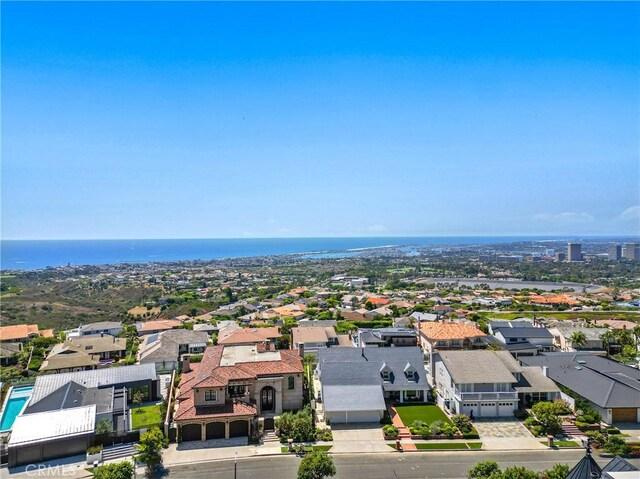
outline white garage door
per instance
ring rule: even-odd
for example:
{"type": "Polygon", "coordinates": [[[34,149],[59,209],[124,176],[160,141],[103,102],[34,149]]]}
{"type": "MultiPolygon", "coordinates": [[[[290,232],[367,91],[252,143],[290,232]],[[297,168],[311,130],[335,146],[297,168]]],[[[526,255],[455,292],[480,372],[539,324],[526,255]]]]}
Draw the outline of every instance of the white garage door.
{"type": "Polygon", "coordinates": [[[505,417],[512,416],[514,412],[514,405],[511,403],[505,403],[502,402],[498,403],[498,415],[501,417],[505,417]]]}
{"type": "Polygon", "coordinates": [[[472,411],[474,415],[478,414],[477,404],[464,404],[464,402],[461,406],[461,410],[460,413],[469,416],[470,416],[472,411]]]}
{"type": "Polygon", "coordinates": [[[480,405],[480,411],[478,415],[480,417],[496,417],[497,413],[496,407],[496,403],[494,402],[482,402],[480,405]]]}
{"type": "Polygon", "coordinates": [[[381,411],[352,411],[348,412],[332,412],[329,414],[330,422],[333,424],[344,423],[362,423],[379,422],[381,415],[381,411]]]}

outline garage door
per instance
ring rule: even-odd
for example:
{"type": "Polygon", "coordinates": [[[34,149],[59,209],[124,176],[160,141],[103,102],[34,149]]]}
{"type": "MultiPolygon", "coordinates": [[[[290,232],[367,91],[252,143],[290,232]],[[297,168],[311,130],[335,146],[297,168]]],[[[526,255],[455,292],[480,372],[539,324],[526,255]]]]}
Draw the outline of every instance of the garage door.
{"type": "Polygon", "coordinates": [[[200,441],[202,438],[202,430],[200,424],[189,424],[181,426],[181,441],[185,442],[188,441],[200,441]]]}
{"type": "Polygon", "coordinates": [[[225,438],[225,423],[219,422],[215,422],[206,424],[206,440],[213,439],[221,439],[225,438]]]}
{"type": "Polygon", "coordinates": [[[613,417],[612,418],[613,422],[638,422],[637,413],[637,408],[616,408],[612,409],[612,413],[613,417]]]}
{"type": "Polygon", "coordinates": [[[52,442],[47,444],[43,451],[43,460],[48,460],[63,457],[81,454],[84,454],[88,445],[87,437],[79,437],[64,441],[52,442]]]}
{"type": "Polygon", "coordinates": [[[496,417],[497,412],[496,407],[496,403],[486,403],[482,402],[480,406],[480,410],[479,415],[481,417],[496,417]]]}
{"type": "Polygon", "coordinates": [[[248,421],[244,420],[237,420],[239,421],[234,421],[230,423],[230,437],[245,437],[249,435],[248,421]]]}
{"type": "Polygon", "coordinates": [[[501,417],[505,417],[512,416],[514,412],[514,405],[511,403],[498,403],[498,415],[501,417]]]}
{"type": "Polygon", "coordinates": [[[478,414],[477,405],[475,404],[462,404],[460,413],[465,415],[470,416],[472,411],[476,416],[478,414]]]}
{"type": "Polygon", "coordinates": [[[42,456],[41,445],[34,446],[29,446],[16,449],[16,465],[25,465],[42,462],[42,456]]]}
{"type": "Polygon", "coordinates": [[[379,422],[382,414],[380,411],[372,410],[374,411],[360,411],[340,412],[332,412],[330,415],[330,423],[375,423],[379,422]]]}

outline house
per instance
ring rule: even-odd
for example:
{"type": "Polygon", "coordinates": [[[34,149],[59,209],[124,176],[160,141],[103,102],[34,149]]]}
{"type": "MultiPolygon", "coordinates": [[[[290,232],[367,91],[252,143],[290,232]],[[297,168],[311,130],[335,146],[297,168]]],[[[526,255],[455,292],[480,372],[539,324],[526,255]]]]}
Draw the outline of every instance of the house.
{"type": "Polygon", "coordinates": [[[317,326],[315,327],[295,327],[291,329],[291,349],[298,351],[301,356],[308,354],[316,354],[320,348],[334,347],[340,345],[339,336],[333,327],[329,326],[325,327],[317,326]]]}
{"type": "Polygon", "coordinates": [[[353,337],[353,342],[356,347],[377,347],[418,346],[417,333],[414,329],[402,328],[381,328],[379,329],[361,329],[356,332],[353,337]]]}
{"type": "Polygon", "coordinates": [[[513,415],[520,405],[525,406],[541,400],[551,400],[560,397],[560,389],[552,380],[545,376],[542,367],[523,367],[508,351],[468,350],[466,351],[439,351],[435,357],[435,385],[438,392],[438,404],[452,413],[478,417],[508,417],[513,415]]]}
{"type": "Polygon", "coordinates": [[[350,321],[367,321],[370,319],[367,315],[369,311],[365,309],[359,309],[354,311],[347,309],[339,309],[338,312],[340,316],[343,320],[350,321]]]}
{"type": "MultiPolygon", "coordinates": [[[[554,337],[550,331],[542,327],[512,327],[493,327],[493,334],[499,341],[505,345],[513,345],[517,344],[523,346],[531,345],[538,351],[552,351],[555,349],[554,344],[554,337]]],[[[523,352],[523,347],[519,348],[520,354],[529,354],[523,352]]],[[[528,346],[526,349],[529,350],[528,346]]]]}
{"type": "Polygon", "coordinates": [[[140,364],[146,364],[150,363],[154,364],[158,372],[166,372],[176,370],[179,368],[181,358],[183,354],[196,354],[203,353],[206,348],[209,341],[209,335],[207,332],[176,329],[148,335],[146,335],[139,348],[138,356],[140,364]]]}
{"type": "Polygon", "coordinates": [[[54,345],[39,369],[42,372],[65,372],[80,371],[88,369],[95,369],[99,366],[106,365],[118,360],[126,354],[126,339],[113,337],[107,334],[102,333],[98,335],[88,335],[75,337],[54,345]]]}
{"type": "Polygon", "coordinates": [[[262,328],[231,328],[220,331],[218,335],[218,344],[221,344],[229,346],[238,345],[247,345],[268,344],[275,345],[277,340],[281,335],[278,327],[266,327],[262,328]]]}
{"type": "Polygon", "coordinates": [[[207,348],[200,363],[191,365],[187,359],[183,359],[183,370],[177,396],[178,406],[173,418],[178,427],[178,442],[224,438],[256,436],[259,429],[272,430],[274,426],[274,418],[284,411],[301,409],[303,402],[303,371],[302,358],[293,350],[277,350],[261,345],[248,345],[236,346],[216,345],[207,348]]]}
{"type": "Polygon", "coordinates": [[[425,322],[423,321],[415,325],[419,335],[419,340],[425,355],[427,370],[429,374],[429,380],[433,385],[434,373],[435,371],[430,367],[433,362],[433,355],[436,350],[454,350],[461,349],[466,350],[470,349],[485,348],[487,345],[487,335],[475,326],[458,323],[437,321],[431,322],[425,322]]]}
{"type": "Polygon", "coordinates": [[[99,322],[83,325],[78,328],[79,334],[81,336],[85,336],[105,334],[113,336],[117,336],[120,335],[123,329],[121,322],[103,321],[104,322],[99,322]]]}
{"type": "Polygon", "coordinates": [[[128,405],[137,391],[143,392],[144,400],[157,400],[159,396],[158,378],[152,365],[138,365],[59,374],[45,374],[37,377],[32,394],[24,411],[15,419],[8,445],[9,468],[84,453],[94,442],[96,425],[102,421],[109,421],[116,436],[124,436],[130,430],[128,405]]]}
{"type": "Polygon", "coordinates": [[[604,421],[609,424],[620,422],[640,422],[640,371],[636,369],[592,353],[564,352],[556,352],[530,357],[521,358],[523,364],[546,368],[548,377],[560,385],[572,391],[587,400],[593,407],[599,411],[604,421]]]}
{"type": "Polygon", "coordinates": [[[8,366],[17,363],[17,356],[22,350],[22,343],[16,343],[0,342],[0,366],[8,366]]]}
{"type": "Polygon", "coordinates": [[[200,332],[205,332],[210,335],[213,334],[217,334],[219,330],[218,326],[208,323],[198,323],[193,325],[193,331],[200,332]]]}
{"type": "Polygon", "coordinates": [[[538,323],[534,324],[534,320],[526,318],[522,318],[514,320],[497,320],[489,321],[487,325],[490,334],[495,335],[495,330],[502,328],[530,328],[537,327],[538,323]]]}
{"type": "Polygon", "coordinates": [[[137,323],[136,322],[136,326],[137,332],[139,336],[144,336],[144,335],[157,333],[168,330],[181,328],[183,324],[182,322],[174,319],[169,320],[155,320],[137,323]]]}
{"type": "Polygon", "coordinates": [[[321,385],[319,398],[322,402],[324,418],[332,424],[340,423],[379,422],[386,408],[385,400],[404,402],[409,401],[426,401],[429,389],[420,348],[416,347],[404,348],[329,348],[321,349],[318,354],[319,359],[317,369],[321,385]]]}
{"type": "Polygon", "coordinates": [[[51,329],[40,331],[37,324],[25,325],[27,324],[19,324],[21,325],[3,326],[0,327],[0,342],[7,343],[15,343],[17,342],[25,344],[29,340],[39,336],[46,337],[53,337],[53,331],[51,329]]]}
{"type": "Polygon", "coordinates": [[[418,312],[414,312],[409,316],[412,318],[417,322],[428,321],[435,321],[439,318],[437,314],[429,313],[418,312]]]}
{"type": "Polygon", "coordinates": [[[601,337],[607,332],[608,328],[565,327],[567,326],[562,326],[549,329],[554,338],[554,346],[561,351],[605,351],[601,337]],[[578,346],[572,343],[572,335],[576,332],[582,332],[585,336],[586,341],[584,345],[578,346]]]}

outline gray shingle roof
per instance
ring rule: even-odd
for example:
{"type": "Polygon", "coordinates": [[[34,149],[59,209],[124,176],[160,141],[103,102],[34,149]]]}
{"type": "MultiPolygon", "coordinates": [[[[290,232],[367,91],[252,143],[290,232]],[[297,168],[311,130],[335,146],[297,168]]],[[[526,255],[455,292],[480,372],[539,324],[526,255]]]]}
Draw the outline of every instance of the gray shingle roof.
{"type": "Polygon", "coordinates": [[[79,327],[80,331],[85,332],[98,331],[110,329],[121,328],[123,323],[119,322],[105,321],[103,322],[99,322],[87,324],[79,327]]]}
{"type": "Polygon", "coordinates": [[[155,380],[157,376],[154,363],[141,365],[125,366],[75,372],[67,373],[42,375],[37,377],[32,396],[29,404],[34,404],[46,396],[57,390],[69,382],[73,381],[85,387],[90,388],[100,387],[149,380],[155,380]]]}
{"type": "Polygon", "coordinates": [[[545,338],[552,339],[553,335],[545,328],[519,327],[503,327],[499,328],[494,328],[494,334],[499,331],[505,338],[521,337],[534,338],[545,338]]]}
{"type": "Polygon", "coordinates": [[[572,390],[586,399],[603,408],[623,408],[640,407],[640,371],[600,356],[586,353],[549,353],[538,356],[525,357],[519,358],[525,365],[548,366],[548,376],[556,382],[572,390]]]}
{"type": "Polygon", "coordinates": [[[380,348],[371,347],[367,348],[327,348],[319,351],[319,367],[322,383],[331,385],[342,384],[383,384],[385,390],[390,391],[408,389],[425,389],[429,387],[427,381],[422,352],[419,347],[388,347],[380,348]],[[390,381],[382,383],[380,370],[384,363],[390,372],[390,381]],[[412,380],[405,376],[404,370],[408,362],[416,372],[412,380]]]}
{"type": "Polygon", "coordinates": [[[439,356],[454,381],[458,384],[489,383],[516,383],[516,379],[513,373],[520,370],[517,363],[508,351],[472,350],[466,350],[464,351],[440,351],[439,356]],[[510,360],[514,360],[512,364],[510,360]]]}
{"type": "Polygon", "coordinates": [[[336,385],[332,386],[322,386],[324,408],[327,412],[350,411],[366,411],[375,410],[382,411],[386,408],[383,395],[382,386],[378,385],[336,385]]]}

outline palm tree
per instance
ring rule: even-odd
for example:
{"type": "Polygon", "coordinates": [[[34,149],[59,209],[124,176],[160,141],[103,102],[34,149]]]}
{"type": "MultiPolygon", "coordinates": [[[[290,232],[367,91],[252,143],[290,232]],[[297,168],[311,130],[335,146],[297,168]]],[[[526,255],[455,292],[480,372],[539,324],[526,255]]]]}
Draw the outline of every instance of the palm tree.
{"type": "Polygon", "coordinates": [[[640,347],[640,325],[636,325],[632,330],[635,340],[636,348],[640,347]]]}
{"type": "Polygon", "coordinates": [[[582,331],[575,331],[571,334],[570,338],[571,344],[574,349],[578,349],[584,347],[587,343],[587,338],[584,332],[582,331]]]}
{"type": "Polygon", "coordinates": [[[614,331],[609,330],[602,334],[600,338],[602,342],[603,347],[606,351],[608,357],[610,353],[610,349],[611,343],[615,340],[615,336],[613,332],[614,331]]]}

